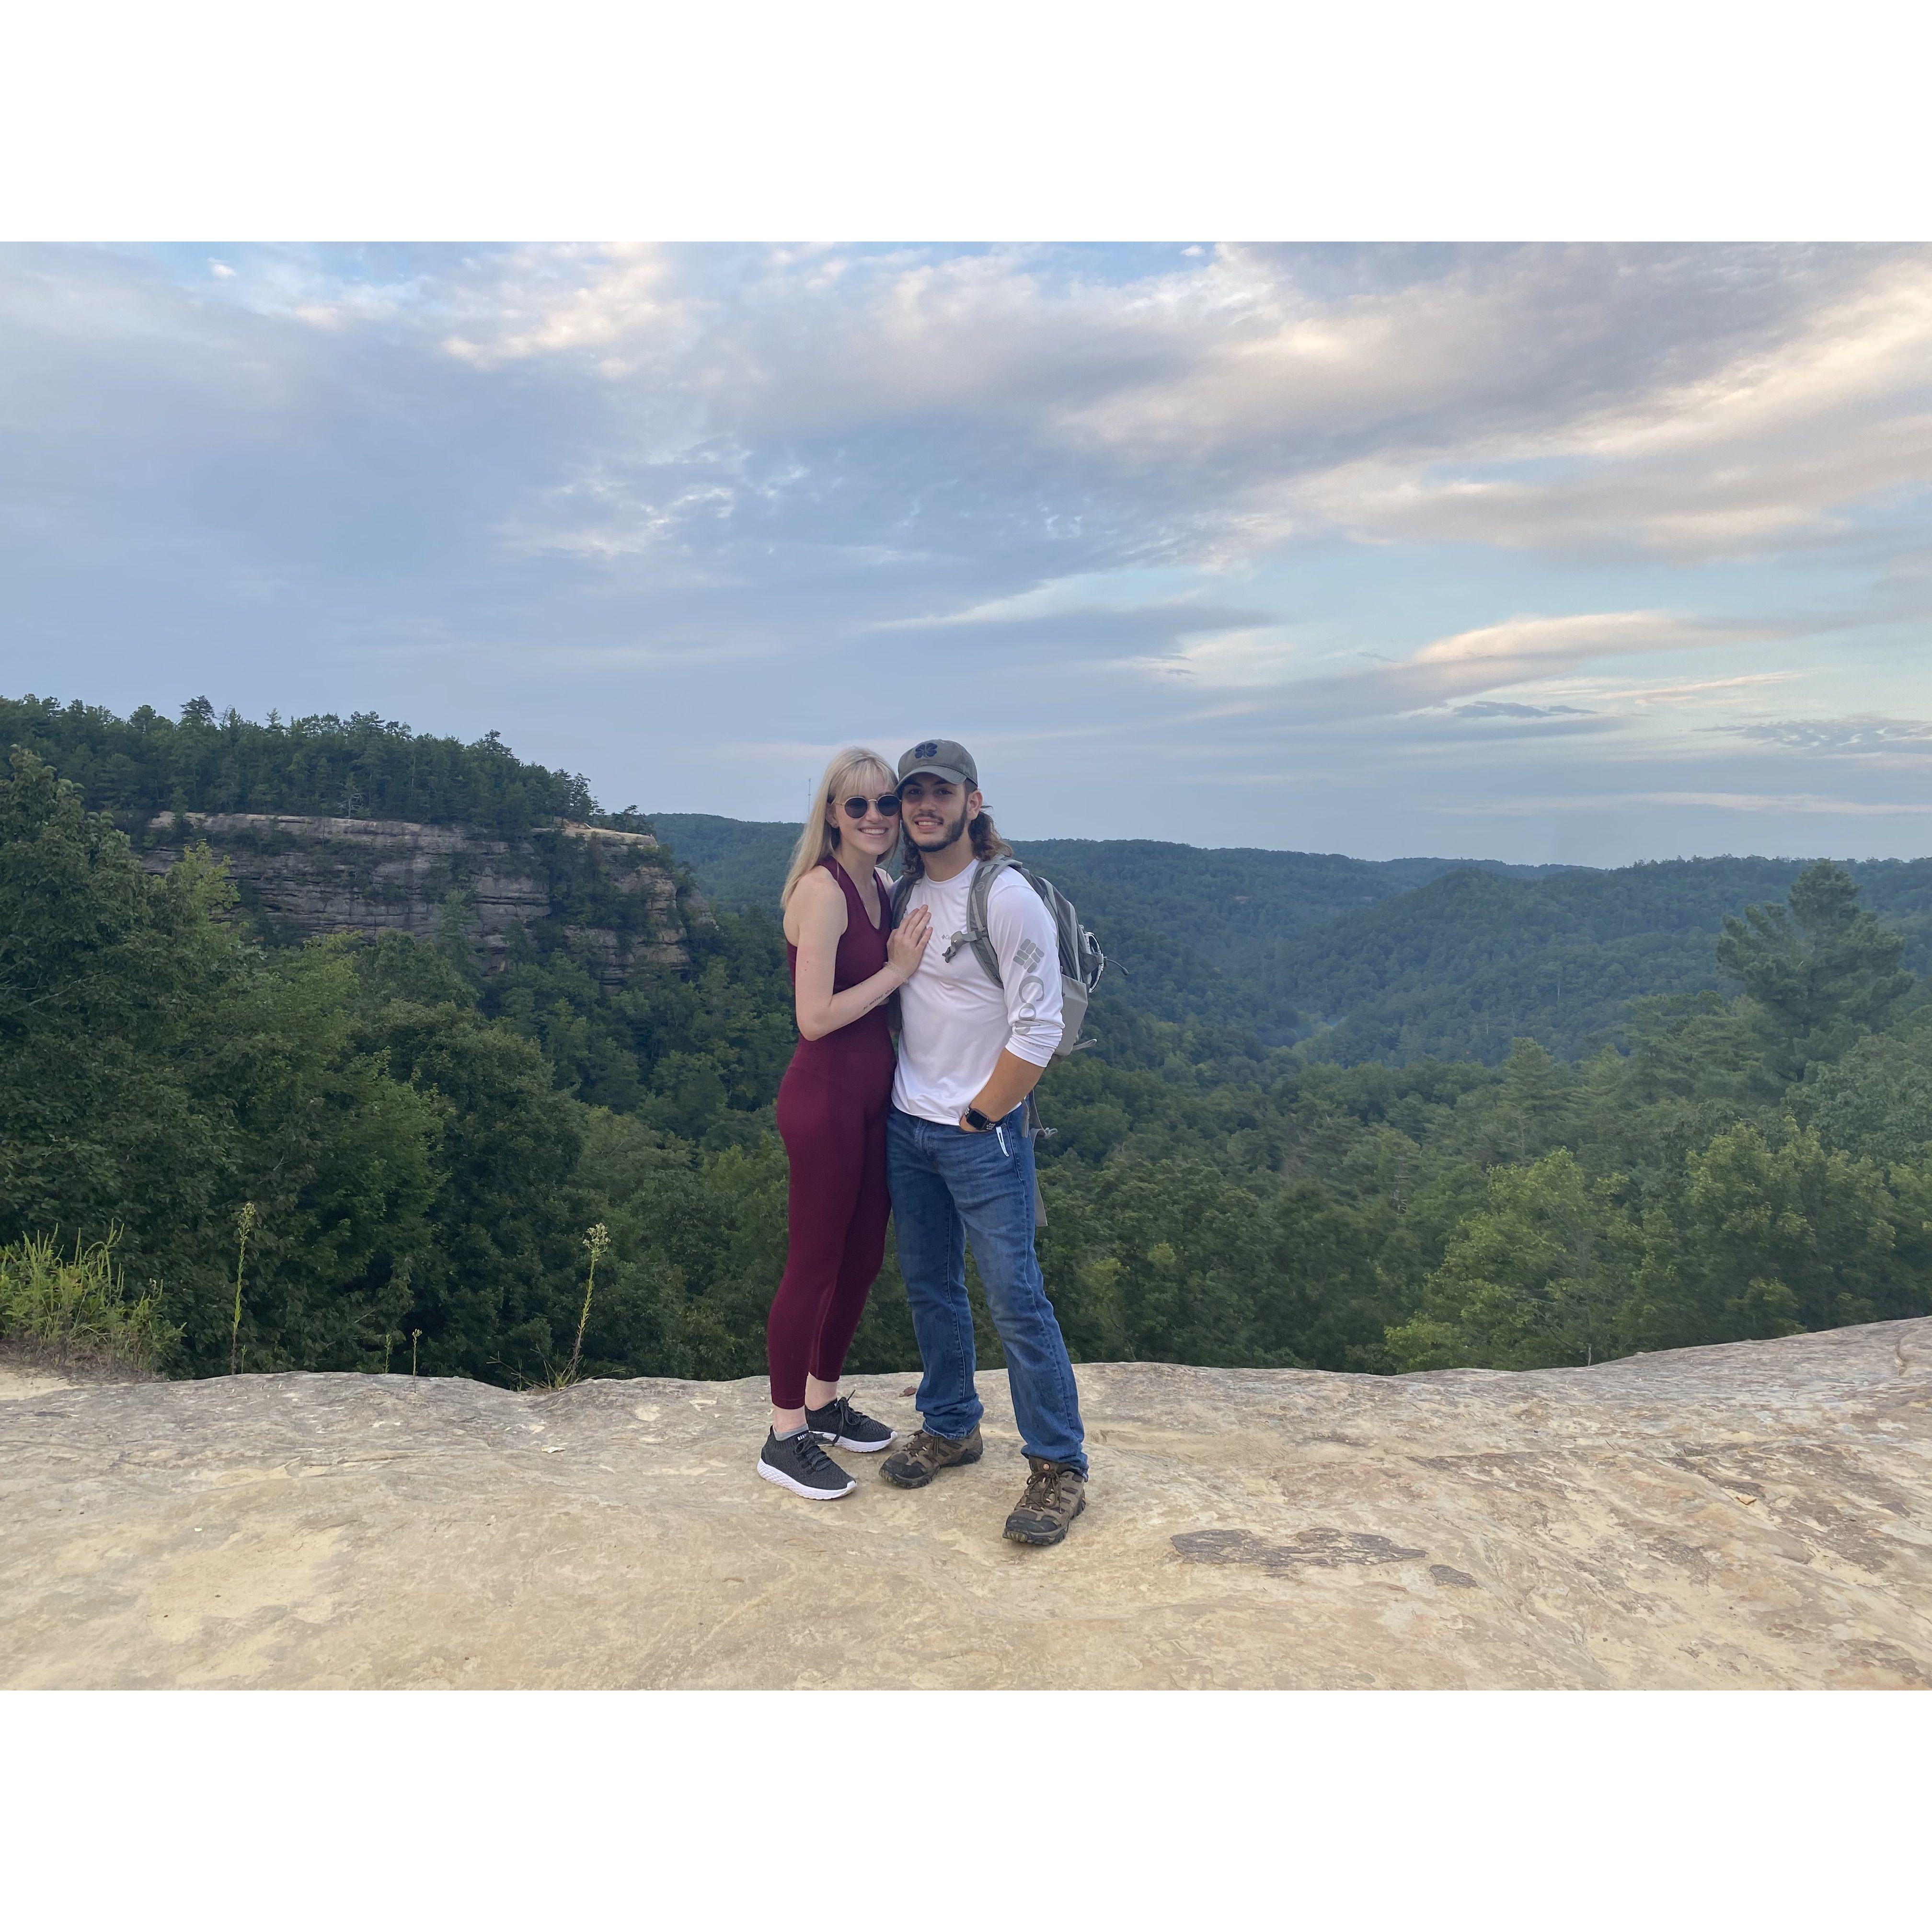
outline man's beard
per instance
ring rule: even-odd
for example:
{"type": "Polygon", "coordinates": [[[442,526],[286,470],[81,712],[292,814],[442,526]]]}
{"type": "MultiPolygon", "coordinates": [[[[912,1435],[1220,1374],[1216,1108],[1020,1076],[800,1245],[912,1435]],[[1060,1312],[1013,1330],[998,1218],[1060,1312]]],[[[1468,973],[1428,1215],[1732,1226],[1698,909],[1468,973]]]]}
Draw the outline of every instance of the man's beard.
{"type": "Polygon", "coordinates": [[[909,818],[906,824],[907,836],[916,848],[923,854],[935,856],[950,848],[965,833],[967,828],[967,806],[962,800],[957,817],[946,821],[943,835],[929,842],[921,838],[913,830],[909,818]]]}

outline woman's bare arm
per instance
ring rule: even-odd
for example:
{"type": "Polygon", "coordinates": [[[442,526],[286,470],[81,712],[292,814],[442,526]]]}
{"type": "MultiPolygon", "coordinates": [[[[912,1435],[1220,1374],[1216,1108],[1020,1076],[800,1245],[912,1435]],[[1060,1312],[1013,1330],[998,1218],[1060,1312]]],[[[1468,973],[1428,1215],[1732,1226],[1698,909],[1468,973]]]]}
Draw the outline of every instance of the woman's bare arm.
{"type": "Polygon", "coordinates": [[[796,918],[795,1010],[799,1032],[806,1040],[816,1040],[845,1027],[880,1004],[910,978],[922,958],[930,934],[929,916],[923,908],[916,910],[890,936],[887,965],[866,980],[836,994],[832,992],[838,943],[845,929],[848,910],[845,896],[827,872],[808,873],[796,886],[789,912],[796,918]]]}

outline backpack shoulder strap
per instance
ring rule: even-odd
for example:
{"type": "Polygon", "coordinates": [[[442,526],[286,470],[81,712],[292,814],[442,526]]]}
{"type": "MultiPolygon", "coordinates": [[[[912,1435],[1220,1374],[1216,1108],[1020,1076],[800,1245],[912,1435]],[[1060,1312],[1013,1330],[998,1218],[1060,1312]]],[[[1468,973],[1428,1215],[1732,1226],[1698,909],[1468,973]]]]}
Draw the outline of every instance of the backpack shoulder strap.
{"type": "Polygon", "coordinates": [[[981,861],[969,889],[966,928],[943,956],[950,960],[962,943],[970,946],[988,976],[997,987],[1004,986],[998,958],[988,930],[988,907],[991,890],[997,878],[1009,870],[1024,870],[1017,860],[1007,855],[981,861]]]}
{"type": "Polygon", "coordinates": [[[896,928],[902,918],[905,905],[917,880],[909,875],[902,875],[897,880],[886,882],[890,889],[890,925],[896,928]]]}

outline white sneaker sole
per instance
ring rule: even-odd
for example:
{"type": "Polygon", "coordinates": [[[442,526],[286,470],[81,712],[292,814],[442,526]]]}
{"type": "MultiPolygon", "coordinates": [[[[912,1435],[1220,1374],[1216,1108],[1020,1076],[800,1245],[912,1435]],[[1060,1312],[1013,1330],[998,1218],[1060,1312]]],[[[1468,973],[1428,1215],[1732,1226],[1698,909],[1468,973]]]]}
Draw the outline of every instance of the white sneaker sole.
{"type": "Polygon", "coordinates": [[[760,1460],[757,1466],[758,1474],[808,1500],[834,1500],[850,1493],[858,1486],[849,1480],[844,1489],[835,1490],[812,1488],[760,1460]]]}
{"type": "Polygon", "coordinates": [[[814,1437],[820,1444],[835,1447],[856,1453],[877,1453],[887,1449],[898,1439],[896,1432],[890,1434],[882,1441],[867,1442],[836,1436],[830,1432],[813,1431],[814,1437]]]}

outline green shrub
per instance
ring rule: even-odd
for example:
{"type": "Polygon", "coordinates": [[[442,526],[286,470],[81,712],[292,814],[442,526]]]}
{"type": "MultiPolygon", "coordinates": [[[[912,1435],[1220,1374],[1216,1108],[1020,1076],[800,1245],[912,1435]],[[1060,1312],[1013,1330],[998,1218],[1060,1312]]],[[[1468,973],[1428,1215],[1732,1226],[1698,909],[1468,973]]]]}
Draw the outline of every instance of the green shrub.
{"type": "Polygon", "coordinates": [[[108,1358],[138,1368],[150,1368],[167,1336],[158,1319],[158,1284],[150,1282],[148,1292],[130,1299],[123,1268],[114,1258],[118,1229],[92,1244],[76,1240],[70,1256],[63,1256],[52,1236],[29,1237],[0,1249],[0,1324],[8,1340],[29,1342],[65,1360],[76,1354],[108,1358]]]}

